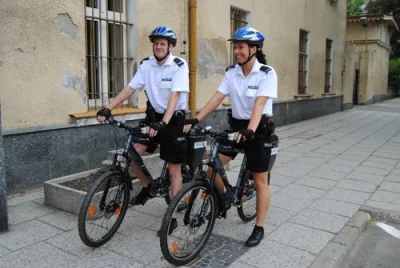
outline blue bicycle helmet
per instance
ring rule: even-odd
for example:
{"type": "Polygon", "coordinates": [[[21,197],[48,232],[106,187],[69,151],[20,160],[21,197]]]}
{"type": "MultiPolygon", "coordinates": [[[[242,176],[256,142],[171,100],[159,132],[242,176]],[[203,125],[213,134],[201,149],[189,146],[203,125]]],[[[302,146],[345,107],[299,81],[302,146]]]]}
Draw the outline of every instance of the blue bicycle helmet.
{"type": "Polygon", "coordinates": [[[249,27],[243,27],[238,29],[237,29],[232,38],[228,39],[228,41],[232,41],[233,43],[238,42],[245,42],[249,44],[250,45],[256,45],[260,48],[262,48],[263,44],[263,42],[265,39],[263,35],[257,30],[253,28],[249,27]]]}
{"type": "Polygon", "coordinates": [[[175,47],[177,40],[175,32],[168,27],[164,26],[157,26],[151,33],[149,36],[150,41],[153,43],[155,38],[163,38],[167,39],[170,43],[172,43],[174,47],[175,47]]]}

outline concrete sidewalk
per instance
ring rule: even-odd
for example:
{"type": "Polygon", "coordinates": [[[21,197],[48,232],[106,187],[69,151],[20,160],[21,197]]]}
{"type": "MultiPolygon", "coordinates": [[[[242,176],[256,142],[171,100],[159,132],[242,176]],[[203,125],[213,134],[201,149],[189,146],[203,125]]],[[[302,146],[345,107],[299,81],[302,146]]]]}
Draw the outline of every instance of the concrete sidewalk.
{"type": "MultiPolygon", "coordinates": [[[[394,99],[382,103],[359,107],[343,112],[278,128],[277,133],[280,139],[279,151],[271,178],[272,202],[265,225],[266,237],[258,247],[248,249],[243,245],[253,228],[252,223],[242,223],[234,207],[229,211],[227,220],[218,219],[212,237],[196,263],[191,267],[297,267],[335,267],[346,252],[346,241],[351,240],[355,229],[368,219],[364,214],[356,214],[361,209],[385,210],[396,216],[400,216],[400,99],[394,99]]],[[[162,199],[153,199],[144,206],[131,208],[114,238],[99,249],[88,248],[80,241],[77,230],[77,217],[43,205],[43,188],[8,195],[10,231],[0,235],[0,267],[145,267],[173,267],[162,258],[157,235],[166,206],[162,199]]],[[[235,181],[240,163],[239,158],[231,164],[228,173],[230,180],[235,181]]]]}

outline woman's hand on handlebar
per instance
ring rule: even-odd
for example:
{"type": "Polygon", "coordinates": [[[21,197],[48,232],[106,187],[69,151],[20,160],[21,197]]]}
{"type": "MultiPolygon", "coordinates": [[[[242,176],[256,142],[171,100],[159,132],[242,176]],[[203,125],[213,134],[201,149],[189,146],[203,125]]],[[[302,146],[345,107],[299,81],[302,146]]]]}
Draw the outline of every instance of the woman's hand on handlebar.
{"type": "Polygon", "coordinates": [[[191,127],[198,124],[199,122],[200,121],[196,118],[191,118],[193,119],[189,119],[185,120],[184,130],[183,128],[184,133],[186,133],[190,131],[191,127]]]}

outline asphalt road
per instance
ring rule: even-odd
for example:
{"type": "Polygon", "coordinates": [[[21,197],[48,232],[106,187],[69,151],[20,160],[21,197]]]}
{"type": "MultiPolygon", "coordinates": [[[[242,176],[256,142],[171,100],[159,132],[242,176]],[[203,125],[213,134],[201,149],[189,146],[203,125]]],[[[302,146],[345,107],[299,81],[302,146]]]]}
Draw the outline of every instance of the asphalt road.
{"type": "Polygon", "coordinates": [[[342,268],[400,268],[400,224],[396,224],[381,222],[372,222],[371,226],[367,230],[367,231],[361,234],[356,245],[349,255],[342,268]],[[387,228],[393,234],[390,234],[382,228],[387,228]],[[395,230],[391,227],[397,228],[395,230]]]}

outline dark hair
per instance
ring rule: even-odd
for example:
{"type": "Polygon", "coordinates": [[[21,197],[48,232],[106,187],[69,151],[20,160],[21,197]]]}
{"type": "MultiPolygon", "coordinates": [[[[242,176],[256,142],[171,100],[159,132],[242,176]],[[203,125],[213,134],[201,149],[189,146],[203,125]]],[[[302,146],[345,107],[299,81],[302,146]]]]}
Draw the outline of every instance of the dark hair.
{"type": "Polygon", "coordinates": [[[266,65],[267,63],[266,56],[263,52],[261,48],[260,47],[257,51],[255,56],[257,59],[261,64],[265,64],[266,65]]]}

